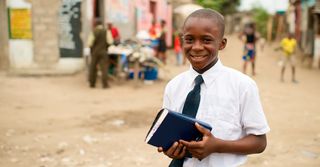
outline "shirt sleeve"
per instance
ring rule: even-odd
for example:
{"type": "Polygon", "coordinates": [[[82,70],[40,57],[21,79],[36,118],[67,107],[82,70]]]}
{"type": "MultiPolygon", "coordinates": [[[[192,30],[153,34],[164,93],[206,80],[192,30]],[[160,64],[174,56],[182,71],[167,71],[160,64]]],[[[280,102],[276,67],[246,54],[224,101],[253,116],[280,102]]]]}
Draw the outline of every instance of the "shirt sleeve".
{"type": "Polygon", "coordinates": [[[107,44],[112,45],[114,41],[113,40],[112,34],[110,30],[107,30],[107,34],[106,32],[107,36],[106,39],[107,37],[107,44]]]}
{"type": "Polygon", "coordinates": [[[87,44],[90,48],[91,47],[93,46],[93,43],[95,39],[94,34],[91,32],[88,37],[87,44]]]}
{"type": "Polygon", "coordinates": [[[242,114],[241,121],[244,131],[246,135],[252,134],[255,135],[259,135],[266,134],[270,129],[269,127],[265,116],[263,110],[260,100],[258,89],[253,80],[252,83],[251,83],[243,94],[241,98],[241,112],[242,114]]]}

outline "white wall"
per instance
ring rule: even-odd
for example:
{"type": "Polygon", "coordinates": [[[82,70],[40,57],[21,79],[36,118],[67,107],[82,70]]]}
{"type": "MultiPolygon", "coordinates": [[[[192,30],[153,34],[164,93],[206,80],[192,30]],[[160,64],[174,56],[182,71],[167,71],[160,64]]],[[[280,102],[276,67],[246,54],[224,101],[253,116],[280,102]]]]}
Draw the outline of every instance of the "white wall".
{"type": "MultiPolygon", "coordinates": [[[[33,62],[33,43],[32,39],[9,39],[9,53],[10,67],[17,68],[23,68],[31,66],[33,62]]],[[[23,9],[30,9],[31,11],[31,5],[30,3],[23,0],[9,0],[8,2],[7,0],[8,8],[18,9],[22,8],[23,9]]]]}

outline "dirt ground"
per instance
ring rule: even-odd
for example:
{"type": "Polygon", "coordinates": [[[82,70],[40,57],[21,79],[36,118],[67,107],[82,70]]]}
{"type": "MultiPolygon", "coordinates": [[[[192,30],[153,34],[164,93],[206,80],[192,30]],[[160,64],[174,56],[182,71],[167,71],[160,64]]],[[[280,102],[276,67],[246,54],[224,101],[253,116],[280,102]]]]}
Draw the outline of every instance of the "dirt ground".
{"type": "MultiPolygon", "coordinates": [[[[169,159],[158,153],[155,148],[144,143],[144,138],[156,113],[161,106],[164,87],[168,80],[180,72],[189,69],[188,65],[178,67],[174,65],[174,58],[171,54],[171,59],[165,70],[160,70],[159,76],[161,80],[151,84],[140,82],[136,84],[132,81],[121,82],[113,81],[110,89],[103,90],[100,85],[95,89],[90,89],[86,81],[86,72],[72,76],[40,77],[25,77],[9,76],[4,73],[0,73],[0,167],[140,167],[150,166],[157,167],[163,167],[169,163],[169,159]]],[[[277,167],[315,167],[320,165],[320,70],[310,69],[299,63],[297,71],[298,84],[290,82],[289,68],[286,72],[286,80],[283,84],[279,80],[279,67],[277,61],[280,53],[273,51],[274,46],[267,45],[264,50],[258,53],[257,64],[257,75],[253,77],[258,84],[263,105],[271,130],[268,134],[268,146],[264,153],[256,155],[250,155],[247,163],[243,166],[250,167],[264,166],[277,167]]],[[[230,36],[227,48],[220,53],[220,57],[225,65],[241,70],[241,62],[242,45],[235,37],[230,36]]]]}

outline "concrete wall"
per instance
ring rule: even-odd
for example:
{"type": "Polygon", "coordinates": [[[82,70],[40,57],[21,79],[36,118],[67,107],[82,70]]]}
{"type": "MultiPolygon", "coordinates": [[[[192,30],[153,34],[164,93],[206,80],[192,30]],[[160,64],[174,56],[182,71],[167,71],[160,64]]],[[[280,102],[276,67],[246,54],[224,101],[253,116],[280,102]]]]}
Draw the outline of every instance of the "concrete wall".
{"type": "MultiPolygon", "coordinates": [[[[59,12],[61,8],[62,0],[0,0],[0,22],[1,20],[0,29],[0,70],[4,70],[12,74],[25,75],[40,75],[71,74],[83,69],[84,65],[84,62],[82,58],[61,58],[59,51],[59,12]],[[25,8],[26,4],[31,11],[32,33],[31,39],[9,39],[8,8],[25,8]]],[[[86,37],[91,30],[90,28],[92,20],[87,18],[83,18],[84,27],[85,26],[89,27],[82,33],[82,37],[86,38],[86,37]]],[[[88,10],[86,5],[94,0],[82,0],[82,16],[87,16],[83,13],[88,10]]],[[[85,44],[85,39],[83,39],[83,40],[85,44]]]]}
{"type": "Polygon", "coordinates": [[[0,70],[7,69],[9,66],[9,62],[8,45],[8,26],[7,13],[6,2],[5,0],[1,0],[0,3],[0,18],[1,22],[0,27],[0,70]]]}
{"type": "Polygon", "coordinates": [[[122,40],[124,40],[130,38],[134,36],[136,32],[135,23],[135,5],[134,7],[135,2],[134,0],[126,1],[120,1],[106,0],[105,7],[105,15],[106,21],[110,21],[111,22],[119,29],[122,40]]]}
{"type": "MultiPolygon", "coordinates": [[[[105,5],[105,21],[110,21],[119,29],[122,40],[134,37],[136,35],[137,31],[144,30],[148,31],[149,27],[150,29],[152,19],[149,7],[150,0],[138,0],[122,1],[106,0],[105,5]],[[138,18],[136,12],[139,12],[138,18]]],[[[172,12],[171,5],[167,5],[167,0],[151,0],[156,3],[156,17],[158,24],[162,19],[167,20],[168,38],[168,45],[171,46],[171,22],[172,18],[171,14],[172,12]]]]}
{"type": "Polygon", "coordinates": [[[34,62],[38,64],[39,66],[44,67],[48,67],[52,66],[57,63],[60,57],[59,53],[58,40],[58,11],[60,6],[61,0],[32,0],[32,13],[33,31],[34,53],[34,62]]]}

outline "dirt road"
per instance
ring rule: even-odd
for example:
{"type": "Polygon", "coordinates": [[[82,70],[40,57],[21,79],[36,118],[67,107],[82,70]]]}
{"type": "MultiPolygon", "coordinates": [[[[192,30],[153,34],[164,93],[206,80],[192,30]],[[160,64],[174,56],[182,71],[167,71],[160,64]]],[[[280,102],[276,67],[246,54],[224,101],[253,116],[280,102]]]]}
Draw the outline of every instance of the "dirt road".
{"type": "MultiPolygon", "coordinates": [[[[143,141],[151,122],[157,111],[161,107],[163,90],[167,81],[178,73],[185,70],[189,66],[175,67],[171,61],[164,72],[162,69],[160,76],[162,80],[151,85],[141,84],[137,86],[131,81],[125,83],[111,82],[111,89],[104,90],[99,87],[95,89],[89,89],[84,72],[74,76],[58,77],[17,77],[0,74],[0,167],[141,167],[148,166],[159,167],[166,166],[170,160],[161,154],[157,153],[156,148],[147,145],[143,141]]],[[[257,74],[254,78],[258,84],[264,109],[272,131],[268,135],[268,147],[263,154],[249,156],[247,167],[267,166],[274,167],[313,167],[320,166],[320,71],[306,68],[299,65],[297,71],[298,84],[291,83],[288,69],[284,83],[279,82],[279,66],[277,65],[278,53],[274,52],[271,46],[266,46],[264,52],[259,52],[257,62],[257,74]]],[[[228,47],[219,55],[225,65],[241,69],[241,59],[242,45],[235,37],[229,37],[228,47]]]]}

